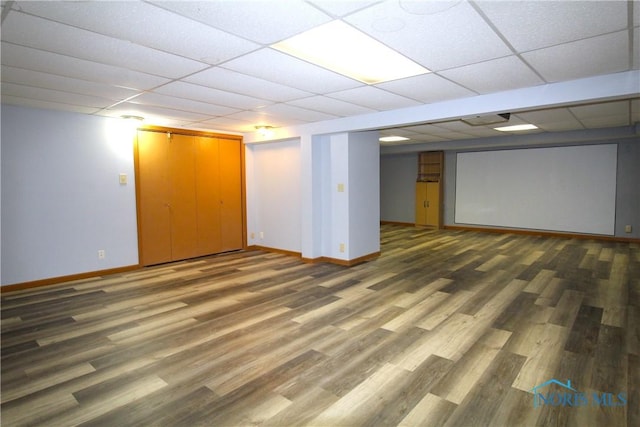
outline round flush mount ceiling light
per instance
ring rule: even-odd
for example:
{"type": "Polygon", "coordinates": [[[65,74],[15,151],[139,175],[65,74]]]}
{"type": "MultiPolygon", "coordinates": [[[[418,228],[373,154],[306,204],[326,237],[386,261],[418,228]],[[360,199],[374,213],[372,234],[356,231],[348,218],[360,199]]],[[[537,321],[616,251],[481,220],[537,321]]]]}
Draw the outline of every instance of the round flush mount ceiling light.
{"type": "Polygon", "coordinates": [[[142,121],[144,120],[144,117],[135,115],[122,115],[119,117],[125,120],[129,120],[142,121]]]}

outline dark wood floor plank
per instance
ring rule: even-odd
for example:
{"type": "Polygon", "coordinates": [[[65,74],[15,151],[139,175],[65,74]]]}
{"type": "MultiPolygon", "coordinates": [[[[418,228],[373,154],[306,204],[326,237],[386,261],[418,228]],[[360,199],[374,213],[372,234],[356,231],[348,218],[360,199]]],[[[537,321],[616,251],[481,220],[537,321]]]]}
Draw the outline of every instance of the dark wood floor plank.
{"type": "Polygon", "coordinates": [[[639,422],[640,282],[640,248],[638,244],[462,231],[432,230],[387,224],[381,227],[381,257],[353,267],[302,262],[299,258],[256,250],[235,252],[1,295],[1,413],[3,425],[91,425],[100,426],[246,425],[293,426],[341,425],[516,426],[553,425],[637,426],[639,422]],[[628,405],[619,407],[592,405],[586,408],[534,407],[532,388],[552,378],[571,382],[584,393],[627,393],[628,405]]]}

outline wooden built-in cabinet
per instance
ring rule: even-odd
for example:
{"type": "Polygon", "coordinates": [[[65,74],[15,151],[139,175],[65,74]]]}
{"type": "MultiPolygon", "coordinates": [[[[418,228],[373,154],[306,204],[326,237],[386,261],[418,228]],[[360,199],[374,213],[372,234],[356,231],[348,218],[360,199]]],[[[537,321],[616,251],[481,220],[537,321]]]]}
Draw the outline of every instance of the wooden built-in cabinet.
{"type": "Polygon", "coordinates": [[[242,145],[240,138],[231,138],[179,134],[171,132],[139,130],[136,143],[138,215],[141,265],[151,265],[239,249],[243,247],[242,159],[241,153],[242,145]]]}
{"type": "Polygon", "coordinates": [[[423,152],[418,154],[418,174],[416,184],[416,197],[415,202],[416,206],[415,223],[417,225],[438,228],[442,227],[442,188],[443,166],[443,152],[439,151],[432,152],[423,152]]]}

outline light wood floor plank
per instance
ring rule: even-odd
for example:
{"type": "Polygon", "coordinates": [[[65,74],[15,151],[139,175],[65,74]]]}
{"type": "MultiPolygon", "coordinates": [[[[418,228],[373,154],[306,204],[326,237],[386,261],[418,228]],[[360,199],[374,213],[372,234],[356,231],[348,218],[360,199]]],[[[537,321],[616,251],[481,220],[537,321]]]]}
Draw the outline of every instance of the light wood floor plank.
{"type": "Polygon", "coordinates": [[[302,262],[299,258],[256,250],[236,252],[2,294],[1,315],[0,414],[3,426],[40,425],[145,426],[383,426],[633,426],[639,425],[640,317],[640,244],[418,228],[385,224],[381,229],[381,257],[353,267],[302,262]],[[578,391],[590,394],[627,393],[628,405],[579,407],[533,406],[533,388],[551,379],[570,380],[578,391]]]}

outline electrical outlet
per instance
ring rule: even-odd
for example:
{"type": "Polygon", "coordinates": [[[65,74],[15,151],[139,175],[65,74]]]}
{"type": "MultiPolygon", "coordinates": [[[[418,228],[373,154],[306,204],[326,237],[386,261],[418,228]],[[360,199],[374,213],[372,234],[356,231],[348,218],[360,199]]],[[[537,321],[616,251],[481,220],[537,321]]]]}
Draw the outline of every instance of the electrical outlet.
{"type": "Polygon", "coordinates": [[[631,233],[632,231],[632,226],[630,225],[626,225],[625,228],[625,233],[631,233]]]}
{"type": "Polygon", "coordinates": [[[259,234],[260,239],[264,239],[264,232],[261,231],[259,234]]]}
{"type": "Polygon", "coordinates": [[[98,250],[98,259],[100,259],[101,260],[106,258],[106,251],[104,250],[98,250]]]}
{"type": "Polygon", "coordinates": [[[255,239],[255,233],[253,232],[250,233],[250,238],[253,239],[255,239]]]}
{"type": "Polygon", "coordinates": [[[339,248],[339,252],[344,253],[345,249],[345,245],[344,243],[340,243],[339,248]]]}

